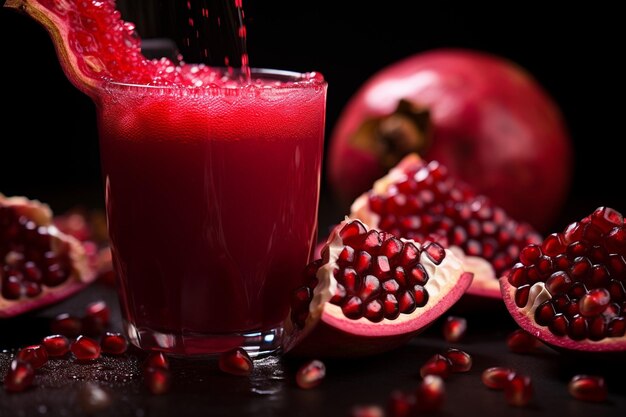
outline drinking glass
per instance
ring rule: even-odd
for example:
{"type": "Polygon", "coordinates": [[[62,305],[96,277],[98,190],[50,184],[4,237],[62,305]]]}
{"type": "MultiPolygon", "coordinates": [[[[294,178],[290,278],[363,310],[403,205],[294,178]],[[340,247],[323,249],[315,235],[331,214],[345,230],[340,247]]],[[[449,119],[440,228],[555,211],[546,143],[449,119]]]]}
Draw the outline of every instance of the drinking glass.
{"type": "Polygon", "coordinates": [[[269,69],[252,69],[250,83],[236,82],[202,88],[141,86],[109,82],[97,106],[100,144],[109,232],[126,333],[133,344],[141,348],[183,355],[211,354],[242,346],[252,355],[273,352],[280,348],[283,335],[283,321],[288,315],[290,292],[300,282],[302,270],[310,259],[316,241],[327,84],[318,73],[303,74],[269,69]]]}

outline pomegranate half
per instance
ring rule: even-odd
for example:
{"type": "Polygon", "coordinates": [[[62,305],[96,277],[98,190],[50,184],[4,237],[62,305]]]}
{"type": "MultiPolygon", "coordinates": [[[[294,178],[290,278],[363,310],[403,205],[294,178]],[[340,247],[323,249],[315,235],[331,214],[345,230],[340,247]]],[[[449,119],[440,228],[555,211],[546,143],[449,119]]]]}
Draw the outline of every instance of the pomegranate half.
{"type": "Polygon", "coordinates": [[[433,242],[421,244],[409,239],[400,239],[390,234],[368,227],[358,220],[346,219],[332,231],[322,251],[322,258],[311,263],[304,271],[306,285],[294,291],[291,316],[286,325],[287,332],[291,335],[285,350],[301,355],[322,357],[361,356],[383,352],[398,347],[423,330],[459,300],[471,283],[472,274],[464,271],[462,262],[450,251],[433,242]]]}
{"type": "Polygon", "coordinates": [[[610,208],[601,207],[580,221],[572,223],[561,233],[552,233],[539,245],[529,245],[521,251],[519,261],[506,276],[499,279],[505,303],[512,316],[523,329],[551,346],[578,351],[606,352],[626,350],[626,230],[622,214],[610,208]]]}
{"type": "Polygon", "coordinates": [[[448,167],[452,175],[462,179],[517,219],[529,222],[540,230],[548,228],[561,208],[569,188],[572,168],[572,145],[558,108],[541,86],[523,69],[502,58],[474,51],[454,50],[436,50],[411,56],[377,72],[358,90],[344,109],[331,136],[328,157],[328,179],[339,198],[347,203],[371,187],[372,183],[400,161],[407,154],[416,152],[428,160],[437,160],[448,167]]]}
{"type": "Polygon", "coordinates": [[[396,236],[423,242],[429,240],[437,242],[451,251],[462,260],[465,269],[474,274],[474,280],[467,294],[497,299],[502,298],[497,278],[513,266],[521,249],[531,243],[538,243],[542,239],[529,225],[513,220],[500,208],[492,204],[489,199],[476,193],[467,185],[450,175],[446,167],[436,161],[426,162],[414,153],[406,157],[384,177],[376,181],[372,189],[355,200],[352,205],[350,217],[361,220],[369,226],[388,232],[396,236]]]}
{"type": "Polygon", "coordinates": [[[21,197],[8,198],[0,194],[0,318],[10,317],[48,305],[61,300],[80,290],[95,279],[95,273],[90,267],[83,247],[78,240],[59,231],[52,223],[52,212],[47,205],[21,197]]]}

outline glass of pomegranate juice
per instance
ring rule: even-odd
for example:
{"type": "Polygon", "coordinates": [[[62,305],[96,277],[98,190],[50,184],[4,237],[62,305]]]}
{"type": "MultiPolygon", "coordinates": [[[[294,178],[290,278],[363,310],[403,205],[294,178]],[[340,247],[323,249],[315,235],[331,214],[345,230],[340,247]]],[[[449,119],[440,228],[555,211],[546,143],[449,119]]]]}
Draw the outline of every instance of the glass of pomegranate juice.
{"type": "Polygon", "coordinates": [[[110,83],[98,104],[98,119],[109,231],[126,330],[133,344],[142,348],[184,355],[211,354],[242,346],[252,355],[274,352],[280,348],[283,331],[282,323],[288,314],[290,291],[298,285],[304,267],[310,259],[316,238],[327,85],[319,74],[298,74],[284,71],[253,69],[251,82],[230,81],[204,88],[156,87],[110,83]]]}

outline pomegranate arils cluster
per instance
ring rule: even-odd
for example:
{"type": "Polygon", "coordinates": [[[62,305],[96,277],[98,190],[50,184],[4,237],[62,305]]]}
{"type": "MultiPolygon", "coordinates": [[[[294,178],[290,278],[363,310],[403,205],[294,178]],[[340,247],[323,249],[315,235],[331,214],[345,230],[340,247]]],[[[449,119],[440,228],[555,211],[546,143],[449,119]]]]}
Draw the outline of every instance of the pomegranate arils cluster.
{"type": "Polygon", "coordinates": [[[519,254],[520,249],[529,244],[539,242],[541,238],[529,225],[517,222],[509,217],[503,210],[495,206],[485,197],[477,195],[464,184],[449,175],[447,169],[436,161],[427,162],[421,161],[406,168],[402,178],[389,186],[383,195],[373,191],[368,196],[369,209],[380,217],[377,227],[397,236],[415,240],[419,242],[434,240],[445,246],[457,246],[463,249],[466,255],[481,257],[490,262],[498,276],[510,268],[519,254]]]}
{"type": "Polygon", "coordinates": [[[516,288],[514,299],[517,307],[524,308],[532,302],[533,287],[543,286],[551,296],[536,307],[534,317],[536,324],[547,327],[555,336],[566,336],[574,340],[588,339],[594,341],[614,337],[623,337],[626,333],[626,229],[622,215],[613,209],[601,206],[589,216],[568,226],[562,233],[551,234],[540,244],[529,245],[520,252],[520,262],[514,265],[508,275],[508,282],[516,288]]]}
{"type": "MultiPolygon", "coordinates": [[[[429,295],[425,287],[430,277],[420,260],[422,252],[436,265],[440,264],[446,256],[444,249],[437,243],[429,242],[422,246],[409,241],[403,241],[390,234],[372,229],[368,231],[360,221],[355,220],[346,224],[339,233],[343,245],[340,249],[333,274],[337,282],[336,291],[330,302],[340,307],[346,317],[356,320],[363,317],[372,322],[379,322],[385,319],[394,320],[401,314],[409,314],[428,303],[429,295]]],[[[294,294],[292,302],[292,317],[298,325],[303,326],[313,294],[313,289],[318,283],[316,275],[318,269],[328,257],[329,248],[327,244],[322,253],[324,260],[312,263],[305,272],[308,285],[297,290],[294,294]]]]}
{"type": "Polygon", "coordinates": [[[16,300],[22,298],[34,298],[41,294],[43,287],[56,287],[65,282],[72,274],[72,263],[69,244],[54,235],[55,227],[38,226],[35,222],[24,215],[20,215],[14,207],[4,206],[0,203],[0,284],[2,297],[9,300],[16,300]]]}

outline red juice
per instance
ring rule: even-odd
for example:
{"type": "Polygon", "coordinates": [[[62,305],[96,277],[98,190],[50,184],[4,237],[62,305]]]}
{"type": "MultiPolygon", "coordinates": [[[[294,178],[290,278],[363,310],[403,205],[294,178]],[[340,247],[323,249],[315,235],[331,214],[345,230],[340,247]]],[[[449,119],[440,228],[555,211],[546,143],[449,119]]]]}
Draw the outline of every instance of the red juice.
{"type": "Polygon", "coordinates": [[[252,85],[244,86],[235,81],[214,87],[198,88],[109,85],[98,102],[98,118],[109,230],[123,313],[130,338],[137,346],[183,354],[214,353],[242,345],[262,351],[261,343],[269,342],[269,350],[277,347],[282,321],[287,317],[290,292],[298,283],[315,245],[325,116],[326,85],[319,75],[303,75],[266,70],[252,72],[252,85]]]}

